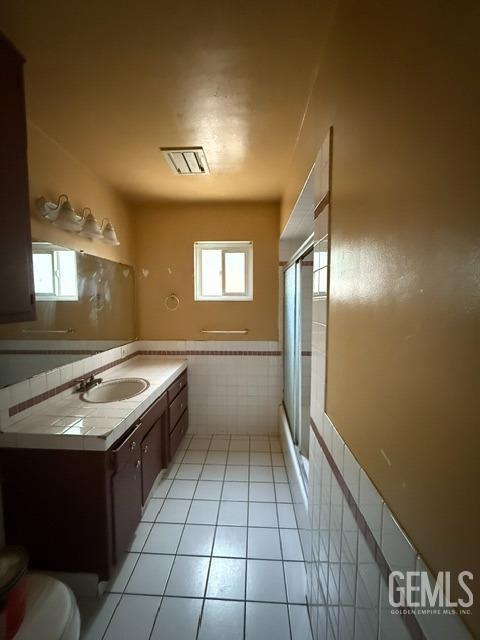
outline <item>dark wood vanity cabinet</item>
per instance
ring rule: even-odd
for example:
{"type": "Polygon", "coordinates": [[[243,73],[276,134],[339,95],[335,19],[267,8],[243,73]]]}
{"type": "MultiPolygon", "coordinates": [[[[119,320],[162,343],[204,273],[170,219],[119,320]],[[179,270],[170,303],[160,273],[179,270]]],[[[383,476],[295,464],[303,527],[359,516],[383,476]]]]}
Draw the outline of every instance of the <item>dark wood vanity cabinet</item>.
{"type": "Polygon", "coordinates": [[[187,374],[186,370],[169,388],[167,393],[169,405],[169,433],[168,438],[170,458],[174,456],[179,445],[188,428],[188,395],[187,374]]]}
{"type": "Polygon", "coordinates": [[[137,457],[132,457],[113,475],[111,480],[113,537],[115,560],[125,550],[127,549],[142,514],[142,479],[141,460],[137,457]]]}
{"type": "Polygon", "coordinates": [[[142,416],[141,422],[145,424],[149,430],[143,439],[141,445],[142,490],[142,504],[145,504],[159,471],[168,465],[169,457],[167,448],[166,435],[168,431],[168,415],[167,392],[157,402],[154,409],[150,409],[145,416],[142,416]]]}
{"type": "Polygon", "coordinates": [[[0,449],[0,463],[4,505],[6,538],[9,544],[20,544],[28,548],[31,569],[94,573],[104,580],[110,579],[115,566],[128,550],[135,530],[140,522],[143,508],[160,471],[167,466],[188,427],[186,396],[187,376],[185,371],[147,410],[108,451],[85,451],[33,449],[0,449]]]}
{"type": "Polygon", "coordinates": [[[29,207],[26,122],[23,77],[24,58],[0,32],[0,219],[2,230],[0,237],[0,295],[2,302],[0,312],[0,323],[27,321],[35,319],[35,300],[33,283],[32,252],[29,207]]]}

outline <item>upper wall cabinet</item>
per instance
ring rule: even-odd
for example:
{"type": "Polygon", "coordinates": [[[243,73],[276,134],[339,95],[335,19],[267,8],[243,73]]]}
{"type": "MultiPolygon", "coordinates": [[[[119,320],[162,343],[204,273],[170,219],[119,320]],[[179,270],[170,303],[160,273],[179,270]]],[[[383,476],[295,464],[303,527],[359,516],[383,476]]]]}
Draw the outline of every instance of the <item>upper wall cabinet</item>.
{"type": "Polygon", "coordinates": [[[0,32],[0,222],[1,226],[0,241],[0,323],[28,321],[35,319],[35,301],[33,281],[28,186],[26,121],[23,76],[24,59],[0,32]]]}

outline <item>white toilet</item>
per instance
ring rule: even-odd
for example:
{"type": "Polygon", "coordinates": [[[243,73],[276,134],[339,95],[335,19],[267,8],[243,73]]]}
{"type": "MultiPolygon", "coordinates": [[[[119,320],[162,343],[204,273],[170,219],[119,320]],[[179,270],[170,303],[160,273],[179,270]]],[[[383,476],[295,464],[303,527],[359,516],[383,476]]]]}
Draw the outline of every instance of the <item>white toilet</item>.
{"type": "Polygon", "coordinates": [[[55,578],[41,574],[27,574],[26,612],[21,626],[14,637],[14,640],[78,640],[80,633],[80,616],[75,597],[69,587],[55,578]]]}

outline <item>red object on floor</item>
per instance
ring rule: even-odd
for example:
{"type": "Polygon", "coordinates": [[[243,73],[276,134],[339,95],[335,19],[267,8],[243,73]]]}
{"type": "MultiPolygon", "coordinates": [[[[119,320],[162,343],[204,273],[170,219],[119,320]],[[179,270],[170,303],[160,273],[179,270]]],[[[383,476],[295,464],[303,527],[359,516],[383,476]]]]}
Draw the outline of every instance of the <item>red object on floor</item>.
{"type": "Polygon", "coordinates": [[[28,566],[28,556],[25,550],[20,547],[6,547],[0,551],[0,640],[12,640],[22,623],[25,614],[26,600],[26,574],[28,566]]]}

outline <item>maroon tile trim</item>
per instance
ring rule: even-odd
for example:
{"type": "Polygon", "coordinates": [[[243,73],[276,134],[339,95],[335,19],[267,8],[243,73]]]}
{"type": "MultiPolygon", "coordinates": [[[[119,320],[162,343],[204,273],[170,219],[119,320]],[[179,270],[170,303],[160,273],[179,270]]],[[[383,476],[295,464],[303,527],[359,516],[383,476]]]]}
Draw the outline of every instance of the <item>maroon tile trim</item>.
{"type": "MultiPolygon", "coordinates": [[[[310,423],[315,436],[327,460],[347,502],[358,526],[374,558],[384,580],[387,585],[389,576],[392,571],[365,518],[361,512],[358,504],[350,491],[342,474],[335,462],[332,455],[312,418],[310,418],[310,423]]],[[[401,616],[404,622],[412,640],[427,640],[416,617],[413,609],[405,608],[406,613],[402,613],[401,616]]]]}
{"type": "Polygon", "coordinates": [[[46,355],[89,355],[94,355],[101,352],[96,350],[61,350],[57,349],[53,350],[0,350],[0,355],[46,355]]]}
{"type": "Polygon", "coordinates": [[[178,356],[197,355],[220,356],[278,356],[282,355],[282,351],[244,351],[240,350],[236,351],[224,350],[220,351],[208,350],[142,350],[137,352],[138,355],[161,355],[178,356]]]}
{"type": "MultiPolygon", "coordinates": [[[[36,405],[77,385],[78,383],[78,379],[74,379],[31,398],[23,402],[9,408],[9,416],[11,417],[21,412],[26,409],[36,405]]],[[[128,360],[136,356],[138,351],[123,358],[119,359],[95,369],[90,370],[84,374],[85,376],[96,375],[128,360]]]]}
{"type": "MultiPolygon", "coordinates": [[[[170,356],[204,355],[217,356],[278,356],[282,355],[282,351],[217,351],[173,350],[139,350],[123,358],[118,359],[100,367],[89,371],[84,374],[85,376],[96,375],[113,367],[123,363],[130,359],[139,355],[170,356]]],[[[58,386],[9,408],[9,416],[11,417],[56,395],[74,386],[79,382],[75,379],[58,386]]],[[[100,352],[88,352],[89,356],[100,352]]],[[[42,352],[45,353],[53,353],[51,352],[42,352]]]]}

